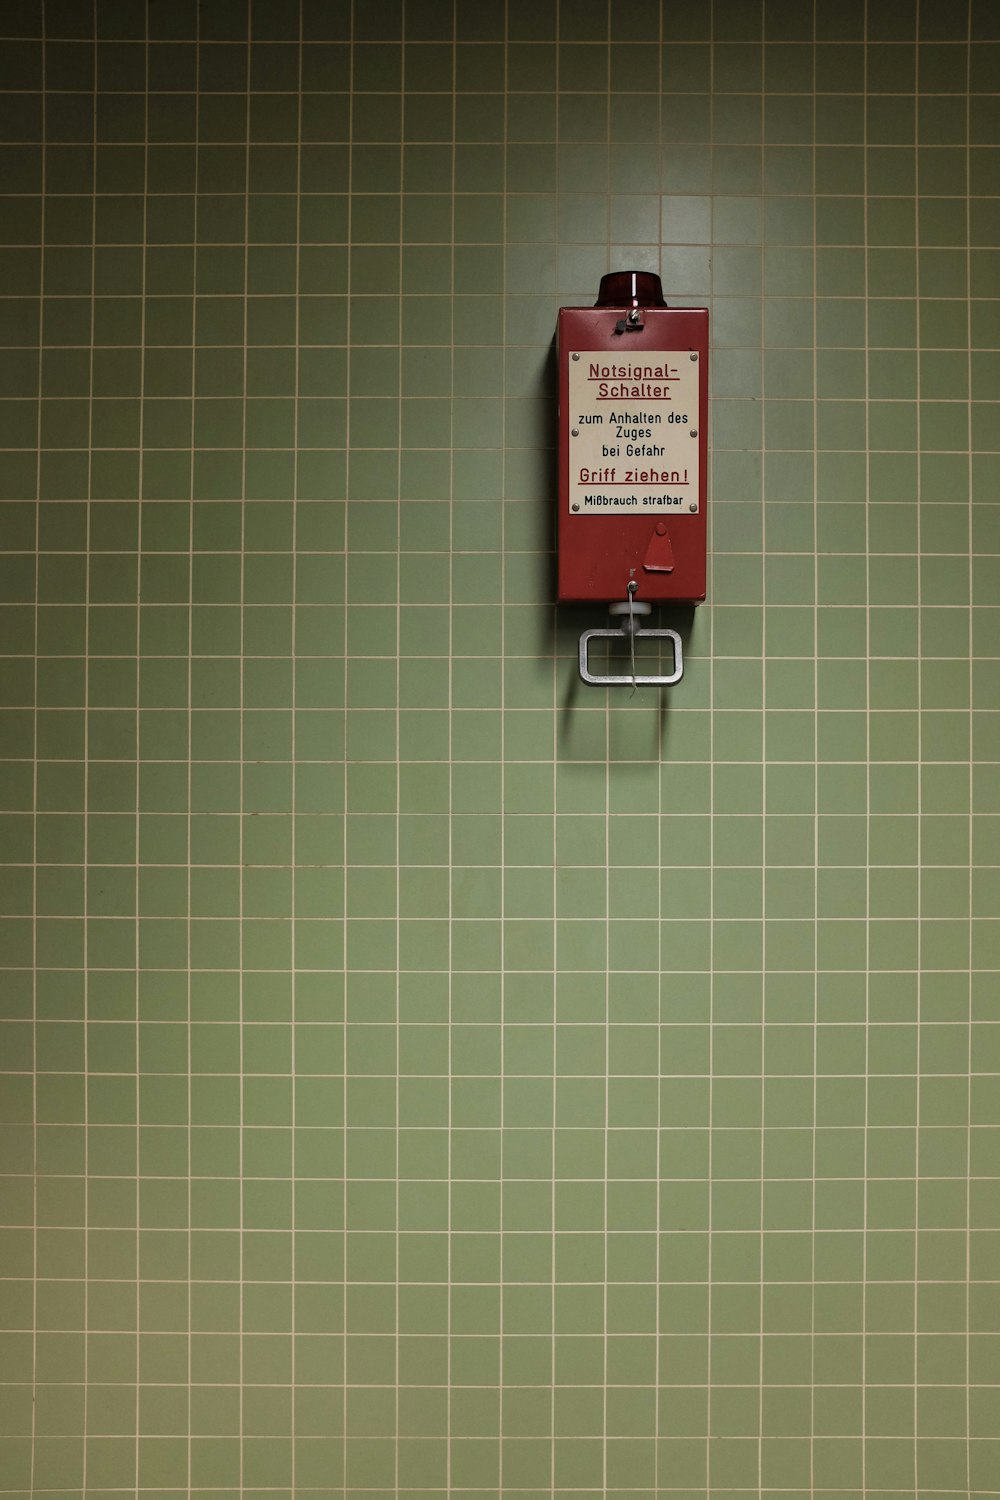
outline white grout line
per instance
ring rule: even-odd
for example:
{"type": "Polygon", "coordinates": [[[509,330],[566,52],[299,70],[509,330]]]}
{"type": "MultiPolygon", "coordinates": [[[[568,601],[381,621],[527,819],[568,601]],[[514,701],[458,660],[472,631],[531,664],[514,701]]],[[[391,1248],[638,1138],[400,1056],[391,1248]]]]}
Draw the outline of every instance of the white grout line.
{"type": "MultiPolygon", "coordinates": [[[[239,1030],[239,1135],[238,1144],[239,1194],[238,1221],[239,1230],[238,1341],[239,1408],[237,1420],[238,1444],[238,1482],[241,1493],[246,1485],[246,1435],[247,1349],[246,1319],[247,1183],[246,1161],[247,1091],[246,1023],[247,1015],[246,960],[246,852],[247,794],[246,704],[246,632],[247,572],[246,561],[248,449],[252,440],[248,399],[249,349],[249,308],[251,237],[250,214],[251,203],[250,180],[252,128],[251,53],[248,45],[246,56],[245,144],[243,158],[245,188],[243,226],[243,313],[242,324],[240,509],[239,602],[240,643],[239,648],[239,966],[238,989],[239,1030]]],[[[253,34],[254,0],[247,0],[247,37],[253,34]]]]}
{"type": "Polygon", "coordinates": [[[37,410],[36,423],[34,553],[32,619],[32,649],[35,654],[32,666],[31,739],[33,760],[31,805],[32,817],[32,934],[31,941],[32,1179],[31,1211],[32,1222],[31,1384],[32,1388],[29,1473],[29,1493],[35,1492],[38,1448],[39,1298],[39,1205],[38,1182],[39,1154],[38,1127],[38,1034],[39,1016],[38,972],[39,950],[38,933],[39,799],[39,660],[41,533],[41,511],[43,435],[42,423],[44,380],[44,315],[47,267],[45,246],[46,232],[47,174],[46,170],[48,114],[46,55],[46,8],[42,0],[41,11],[42,51],[41,106],[42,160],[40,178],[40,233],[41,243],[38,286],[38,372],[36,392],[37,410]]]}
{"type": "MultiPolygon", "coordinates": [[[[915,1154],[913,1287],[912,1297],[913,1345],[912,1351],[913,1369],[912,1422],[913,1426],[912,1481],[915,1489],[922,1489],[920,1457],[920,1415],[918,1393],[921,1259],[920,1235],[921,1209],[919,1176],[921,1155],[921,1065],[923,1057],[922,1028],[924,997],[922,970],[924,962],[924,887],[922,863],[924,851],[923,792],[924,768],[924,741],[922,728],[924,619],[922,604],[922,487],[921,483],[923,426],[921,342],[918,335],[916,354],[917,430],[916,499],[917,601],[917,840],[916,1025],[914,1150],[915,1154]]],[[[914,205],[915,275],[914,294],[918,310],[921,304],[921,241],[920,196],[917,192],[914,205]]],[[[918,42],[914,47],[914,161],[918,160],[920,124],[919,68],[921,49],[918,42]]],[[[921,0],[915,0],[915,35],[920,38],[921,0]]]]}
{"type": "MultiPolygon", "coordinates": [[[[88,456],[84,620],[82,650],[84,658],[84,731],[83,762],[84,785],[83,872],[83,946],[84,1082],[83,1127],[85,1171],[83,1213],[84,1222],[83,1279],[89,1288],[91,1274],[90,1241],[91,1200],[90,1179],[90,1003],[91,999],[89,921],[91,898],[89,817],[91,768],[90,761],[90,597],[93,482],[93,405],[96,267],[97,251],[97,113],[98,83],[96,49],[93,67],[93,104],[91,236],[89,391],[88,416],[88,456]]],[[[87,1437],[91,1423],[91,1374],[90,1351],[91,1339],[89,1297],[85,1295],[83,1326],[83,1483],[88,1483],[88,1460],[87,1437]]],[[[90,7],[96,28],[96,3],[90,7]]],[[[44,363],[44,353],[40,353],[40,363],[44,363]]],[[[138,1447],[135,1465],[138,1473],[138,1447]]],[[[137,1416],[139,1397],[136,1393],[137,1416]]]]}

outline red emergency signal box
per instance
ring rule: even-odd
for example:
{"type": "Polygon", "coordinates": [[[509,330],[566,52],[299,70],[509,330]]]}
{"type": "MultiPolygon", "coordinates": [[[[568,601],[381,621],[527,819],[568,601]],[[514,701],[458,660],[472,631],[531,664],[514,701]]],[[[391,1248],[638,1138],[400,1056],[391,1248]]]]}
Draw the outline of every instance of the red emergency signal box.
{"type": "Polygon", "coordinates": [[[708,313],[704,308],[669,308],[663,301],[659,277],[646,272],[619,272],[603,277],[595,306],[560,308],[558,332],[559,404],[558,595],[559,602],[610,601],[697,603],[706,598],[708,313]]]}

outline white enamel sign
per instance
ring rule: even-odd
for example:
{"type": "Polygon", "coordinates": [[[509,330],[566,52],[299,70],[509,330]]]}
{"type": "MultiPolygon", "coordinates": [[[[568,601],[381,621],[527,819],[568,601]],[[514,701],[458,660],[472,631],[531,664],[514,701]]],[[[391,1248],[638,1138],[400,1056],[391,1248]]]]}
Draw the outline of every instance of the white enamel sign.
{"type": "Polygon", "coordinates": [[[697,355],[688,350],[614,356],[605,351],[573,351],[569,361],[569,418],[570,509],[581,514],[698,512],[699,506],[699,370],[697,355]]]}

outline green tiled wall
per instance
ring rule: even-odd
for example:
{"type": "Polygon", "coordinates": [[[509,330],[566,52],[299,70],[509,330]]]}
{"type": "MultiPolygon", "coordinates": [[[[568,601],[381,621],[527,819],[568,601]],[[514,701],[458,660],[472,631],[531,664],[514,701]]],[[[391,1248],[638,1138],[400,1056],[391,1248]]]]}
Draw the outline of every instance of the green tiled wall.
{"type": "Polygon", "coordinates": [[[0,992],[0,1491],[10,1496],[367,1496],[674,1497],[996,1495],[1000,1486],[1000,787],[998,319],[1000,7],[985,0],[181,0],[5,0],[0,10],[2,389],[2,988],[0,992]],[[553,329],[559,304],[591,301],[602,271],[659,269],[669,301],[711,307],[714,385],[710,601],[690,624],[687,676],[671,692],[585,689],[575,681],[575,636],[604,611],[552,607],[553,329]]]}

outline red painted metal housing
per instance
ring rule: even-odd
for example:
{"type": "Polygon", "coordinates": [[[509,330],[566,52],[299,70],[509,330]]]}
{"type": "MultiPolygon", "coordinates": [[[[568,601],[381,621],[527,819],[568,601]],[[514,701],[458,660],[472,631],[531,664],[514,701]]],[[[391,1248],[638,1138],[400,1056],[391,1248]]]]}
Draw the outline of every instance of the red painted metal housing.
{"type": "Polygon", "coordinates": [[[617,306],[560,308],[558,334],[559,401],[558,601],[624,601],[632,580],[637,601],[695,603],[705,598],[707,521],[708,311],[638,304],[636,300],[617,306]],[[579,428],[581,392],[593,399],[593,440],[579,428]],[[584,442],[589,453],[605,455],[603,467],[580,467],[584,442]],[[646,418],[651,423],[610,421],[621,416],[646,418]],[[653,484],[636,482],[635,475],[654,475],[653,484]],[[601,373],[627,371],[621,380],[610,374],[602,385],[601,373]],[[648,379],[632,380],[637,371],[652,371],[648,379]],[[638,442],[619,435],[640,432],[638,442]],[[683,389],[684,415],[676,398],[683,389]],[[696,462],[684,462],[696,450],[696,462]]]}

